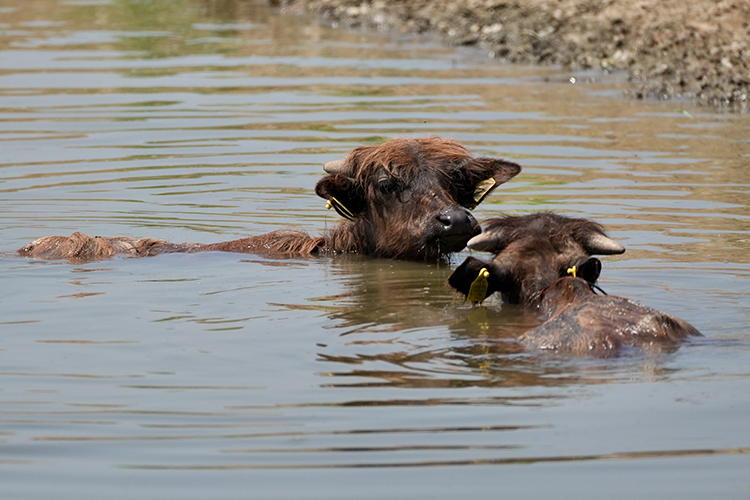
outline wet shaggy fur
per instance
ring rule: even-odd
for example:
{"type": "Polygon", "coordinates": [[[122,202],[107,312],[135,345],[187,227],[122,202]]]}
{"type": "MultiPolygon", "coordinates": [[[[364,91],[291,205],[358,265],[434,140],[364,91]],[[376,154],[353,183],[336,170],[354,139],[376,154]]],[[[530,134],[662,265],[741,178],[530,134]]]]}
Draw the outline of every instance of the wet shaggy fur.
{"type": "Polygon", "coordinates": [[[447,283],[465,296],[482,268],[489,272],[487,296],[499,291],[506,301],[539,313],[542,324],[518,337],[520,342],[528,347],[578,355],[592,355],[600,357],[616,356],[628,347],[655,350],[674,346],[679,340],[700,334],[694,327],[682,320],[621,297],[596,294],[593,287],[599,276],[601,264],[590,255],[622,253],[622,247],[605,237],[599,225],[584,219],[573,219],[549,213],[541,213],[525,216],[496,219],[488,223],[482,236],[488,242],[483,249],[495,253],[494,260],[487,262],[469,256],[449,278],[447,283]],[[575,267],[575,276],[570,275],[575,267]]]}
{"type": "Polygon", "coordinates": [[[45,259],[91,260],[111,257],[117,254],[138,257],[164,253],[214,251],[291,255],[354,253],[380,257],[414,260],[434,260],[464,248],[467,241],[482,230],[469,213],[490,191],[518,174],[522,168],[514,163],[494,158],[474,158],[466,148],[454,141],[429,137],[420,139],[393,139],[380,145],[357,147],[343,160],[341,169],[322,178],[316,185],[316,194],[329,201],[335,200],[351,214],[351,219],[340,222],[333,230],[320,236],[313,236],[298,230],[278,230],[264,235],[212,244],[172,243],[157,239],[120,237],[91,237],[78,232],[69,237],[53,236],[38,239],[18,250],[21,256],[45,259]],[[493,186],[477,194],[477,187],[491,179],[493,186]]]}
{"type": "Polygon", "coordinates": [[[118,254],[135,257],[151,256],[168,253],[190,253],[204,251],[220,251],[263,254],[313,254],[326,244],[325,238],[314,238],[301,231],[285,230],[279,230],[259,236],[206,245],[190,243],[173,244],[163,240],[147,238],[111,237],[91,237],[79,232],[73,233],[70,237],[54,236],[41,238],[20,249],[19,254],[42,259],[94,260],[107,258],[118,254]]]}
{"type": "Polygon", "coordinates": [[[688,323],[674,316],[656,310],[622,297],[596,294],[588,282],[580,278],[568,277],[560,279],[544,290],[540,298],[539,309],[543,323],[520,337],[520,342],[529,347],[565,353],[594,355],[600,357],[612,357],[627,347],[634,347],[656,352],[673,347],[679,341],[691,336],[701,336],[700,332],[688,323]]]}

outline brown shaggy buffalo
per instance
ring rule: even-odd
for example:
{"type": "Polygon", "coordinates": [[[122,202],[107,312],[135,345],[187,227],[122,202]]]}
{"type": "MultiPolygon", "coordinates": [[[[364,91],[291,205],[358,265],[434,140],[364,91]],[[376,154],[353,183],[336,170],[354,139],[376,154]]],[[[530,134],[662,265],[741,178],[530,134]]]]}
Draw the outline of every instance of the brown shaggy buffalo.
{"type": "Polygon", "coordinates": [[[625,298],[598,294],[593,287],[599,276],[602,264],[590,255],[620,254],[626,249],[606,236],[599,225],[584,219],[573,219],[549,213],[539,213],[525,216],[492,219],[483,233],[468,242],[469,248],[495,253],[493,260],[488,263],[469,256],[449,277],[448,282],[453,288],[466,295],[470,294],[472,285],[479,288],[480,296],[474,296],[472,300],[480,301],[495,292],[500,292],[505,300],[539,313],[542,324],[522,334],[519,339],[524,346],[566,353],[593,355],[603,357],[614,356],[627,346],[658,349],[691,335],[701,335],[696,329],[683,320],[647,307],[625,298]],[[476,280],[484,268],[487,290],[482,279],[476,280]]]}
{"type": "Polygon", "coordinates": [[[290,254],[327,254],[352,253],[381,257],[414,260],[432,260],[463,249],[470,238],[480,233],[481,229],[469,211],[482,201],[493,189],[517,175],[522,167],[508,161],[491,158],[474,158],[465,147],[454,141],[432,137],[420,139],[394,139],[377,146],[365,146],[354,149],[343,159],[325,164],[324,169],[329,174],[318,181],[314,191],[345,219],[329,232],[320,236],[312,236],[299,230],[278,230],[267,234],[214,244],[175,243],[149,238],[111,237],[90,237],[79,232],[69,237],[53,236],[40,238],[20,249],[20,255],[46,259],[93,260],[120,254],[135,256],[150,256],[163,253],[208,251],[220,251],[277,255],[290,254]]]}

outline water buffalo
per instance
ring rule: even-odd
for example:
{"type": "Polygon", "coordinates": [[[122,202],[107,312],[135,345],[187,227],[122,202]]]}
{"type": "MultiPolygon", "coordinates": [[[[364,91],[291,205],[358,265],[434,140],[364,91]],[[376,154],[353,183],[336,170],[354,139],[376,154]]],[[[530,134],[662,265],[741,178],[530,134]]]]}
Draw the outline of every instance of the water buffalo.
{"type": "Polygon", "coordinates": [[[413,260],[433,260],[463,249],[470,238],[480,233],[481,228],[469,212],[499,185],[508,181],[520,172],[521,166],[507,160],[472,156],[467,149],[455,141],[431,137],[419,139],[393,139],[380,145],[358,147],[341,160],[330,162],[323,166],[328,175],[318,181],[314,191],[344,218],[335,228],[321,236],[312,236],[299,230],[278,230],[267,234],[214,244],[170,243],[159,239],[120,237],[92,237],[76,232],[71,237],[53,236],[40,238],[20,249],[20,255],[46,259],[93,260],[120,254],[143,256],[179,252],[220,251],[276,255],[289,254],[326,254],[353,253],[380,257],[413,260]]]}
{"type": "Polygon", "coordinates": [[[688,336],[700,334],[695,328],[683,320],[647,307],[627,299],[596,293],[594,285],[599,276],[601,264],[593,255],[622,254],[626,249],[606,236],[599,225],[588,220],[568,218],[550,213],[538,213],[525,216],[500,218],[489,221],[483,233],[468,241],[469,248],[495,253],[493,260],[488,263],[469,256],[447,280],[453,288],[478,302],[495,292],[500,292],[505,300],[538,313],[543,323],[521,335],[519,339],[524,346],[567,353],[607,357],[617,355],[627,346],[658,350],[688,336]]]}

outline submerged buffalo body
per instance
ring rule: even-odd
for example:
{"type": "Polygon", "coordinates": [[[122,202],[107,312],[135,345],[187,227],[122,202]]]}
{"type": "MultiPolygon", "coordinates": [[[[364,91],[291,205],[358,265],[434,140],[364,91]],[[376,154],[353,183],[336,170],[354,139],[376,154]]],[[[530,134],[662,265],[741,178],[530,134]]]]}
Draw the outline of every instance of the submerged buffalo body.
{"type": "Polygon", "coordinates": [[[495,253],[493,261],[487,262],[469,256],[448,279],[449,285],[467,296],[482,270],[486,270],[487,288],[480,300],[496,292],[500,292],[505,300],[539,313],[542,324],[520,336],[519,340],[528,347],[578,354],[588,354],[605,357],[618,354],[623,347],[632,346],[646,349],[674,344],[677,340],[701,333],[683,320],[647,307],[624,298],[597,294],[592,287],[599,277],[601,263],[591,255],[622,254],[626,249],[606,236],[599,225],[584,219],[573,219],[549,213],[538,213],[526,216],[501,218],[489,221],[483,233],[468,242],[469,248],[495,253]]]}
{"type": "Polygon", "coordinates": [[[524,334],[520,340],[529,347],[572,353],[589,354],[601,357],[613,356],[626,347],[636,347],[657,352],[689,336],[701,335],[692,325],[678,318],[622,297],[596,294],[588,281],[575,277],[561,278],[545,289],[540,298],[539,309],[544,322],[539,326],[524,334]]]}
{"type": "Polygon", "coordinates": [[[312,236],[299,230],[280,230],[262,235],[214,244],[172,243],[158,239],[119,237],[90,237],[81,233],[75,233],[69,237],[57,236],[43,237],[19,249],[20,255],[39,258],[87,260],[104,258],[119,254],[135,256],[149,256],[163,253],[213,251],[271,254],[319,254],[354,253],[379,257],[413,260],[431,260],[463,249],[469,239],[480,233],[481,229],[469,211],[482,201],[493,189],[517,175],[522,167],[508,161],[491,158],[474,158],[465,147],[456,142],[433,137],[421,139],[394,139],[377,146],[365,146],[354,149],[346,158],[324,165],[327,175],[316,184],[315,192],[344,218],[333,230],[320,236],[312,236]]]}

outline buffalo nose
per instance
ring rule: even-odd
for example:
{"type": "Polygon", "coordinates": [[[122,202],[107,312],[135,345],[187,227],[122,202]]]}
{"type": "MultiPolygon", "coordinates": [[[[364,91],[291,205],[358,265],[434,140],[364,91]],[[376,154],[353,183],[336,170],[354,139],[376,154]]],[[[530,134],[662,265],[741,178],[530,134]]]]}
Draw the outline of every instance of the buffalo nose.
{"type": "Polygon", "coordinates": [[[437,217],[438,221],[443,225],[443,236],[457,235],[472,234],[477,224],[473,216],[467,211],[460,207],[454,207],[441,210],[437,217]]]}

